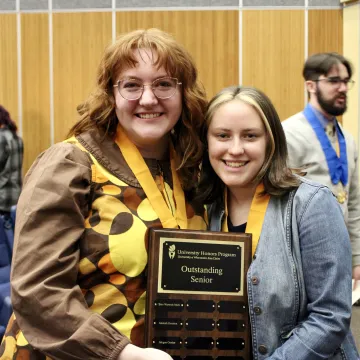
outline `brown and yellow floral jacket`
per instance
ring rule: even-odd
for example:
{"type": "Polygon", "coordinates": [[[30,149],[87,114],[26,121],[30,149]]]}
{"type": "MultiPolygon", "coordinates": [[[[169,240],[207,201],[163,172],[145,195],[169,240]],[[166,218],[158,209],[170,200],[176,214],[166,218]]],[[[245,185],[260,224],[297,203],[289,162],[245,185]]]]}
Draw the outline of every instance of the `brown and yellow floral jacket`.
{"type": "MultiPolygon", "coordinates": [[[[0,348],[0,360],[19,359],[25,360],[50,359],[78,360],[83,359],[116,359],[121,351],[130,341],[136,345],[143,346],[147,255],[147,229],[151,227],[161,227],[161,223],[134,175],[127,165],[116,143],[93,130],[53,146],[39,156],[27,174],[22,194],[18,204],[12,276],[12,299],[14,311],[0,348]]],[[[147,163],[169,207],[174,210],[176,206],[173,199],[170,167],[169,162],[149,159],[147,163]]],[[[187,203],[188,228],[206,230],[206,225],[203,216],[203,208],[196,209],[187,203]]]]}

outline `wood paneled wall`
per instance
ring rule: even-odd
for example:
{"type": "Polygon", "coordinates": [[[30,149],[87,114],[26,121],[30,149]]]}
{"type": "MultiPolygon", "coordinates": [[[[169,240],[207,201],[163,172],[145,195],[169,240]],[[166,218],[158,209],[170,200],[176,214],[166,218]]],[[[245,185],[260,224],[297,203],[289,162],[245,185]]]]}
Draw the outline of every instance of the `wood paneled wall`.
{"type": "Polygon", "coordinates": [[[23,139],[25,148],[24,157],[24,165],[25,169],[29,168],[31,164],[38,154],[50,146],[51,142],[50,135],[50,97],[49,74],[49,45],[48,14],[23,14],[21,20],[21,52],[22,74],[22,97],[23,133],[23,139]]]}
{"type": "Polygon", "coordinates": [[[343,52],[343,10],[309,10],[308,15],[308,54],[311,55],[320,52],[329,52],[333,51],[339,53],[343,52]]]}
{"type": "Polygon", "coordinates": [[[360,151],[360,104],[360,51],[360,0],[343,9],[344,29],[343,35],[344,46],[344,54],[351,62],[353,66],[353,78],[355,81],[355,85],[348,93],[348,110],[343,116],[343,124],[345,129],[351,133],[357,142],[359,151],[360,151]]]}
{"type": "Polygon", "coordinates": [[[191,52],[198,66],[200,78],[206,89],[209,98],[223,87],[238,84],[241,77],[243,85],[255,86],[263,90],[273,101],[282,119],[302,109],[305,101],[303,80],[301,75],[305,54],[323,51],[342,51],[342,10],[265,10],[246,10],[172,11],[142,11],[116,12],[115,17],[112,12],[42,13],[0,14],[0,102],[9,110],[16,121],[21,119],[25,149],[24,169],[27,170],[37,155],[53,142],[61,141],[77,119],[76,106],[84,100],[92,89],[96,76],[96,69],[104,48],[112,39],[113,29],[117,34],[139,28],[157,27],[169,32],[191,52]],[[21,72],[18,68],[18,48],[21,52],[21,72]],[[305,18],[308,14],[308,39],[306,39],[305,18]],[[18,93],[18,76],[21,76],[22,90],[18,93]],[[21,29],[19,37],[17,30],[21,29]]]}
{"type": "Polygon", "coordinates": [[[91,91],[95,83],[97,67],[101,57],[103,50],[111,41],[111,13],[77,13],[67,14],[59,13],[53,15],[54,77],[54,118],[55,142],[62,141],[70,128],[75,122],[77,118],[76,106],[85,100],[87,96],[91,91]]]}
{"type": "Polygon", "coordinates": [[[301,110],[304,105],[304,93],[301,73],[304,60],[304,12],[300,10],[296,11],[281,10],[259,11],[253,11],[243,12],[243,84],[256,87],[262,90],[270,97],[279,113],[280,119],[284,119],[301,110]]]}
{"type": "Polygon", "coordinates": [[[15,121],[18,121],[18,78],[17,63],[18,59],[17,48],[17,34],[16,15],[12,14],[0,14],[0,104],[6,107],[15,121]]]}

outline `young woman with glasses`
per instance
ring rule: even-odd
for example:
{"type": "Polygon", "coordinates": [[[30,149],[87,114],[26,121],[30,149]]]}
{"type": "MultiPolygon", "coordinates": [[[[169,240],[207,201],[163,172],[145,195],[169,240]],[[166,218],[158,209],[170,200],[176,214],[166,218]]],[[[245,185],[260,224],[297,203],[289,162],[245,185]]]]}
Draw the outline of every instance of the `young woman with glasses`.
{"type": "Polygon", "coordinates": [[[189,53],[166,33],[155,29],[135,31],[121,36],[106,49],[98,70],[96,89],[78,109],[81,120],[71,129],[68,140],[52,147],[38,157],[27,176],[19,203],[13,267],[12,283],[14,315],[10,321],[0,352],[0,359],[63,359],[166,360],[172,358],[163,351],[143,348],[147,255],[147,231],[149,227],[204,229],[203,208],[190,201],[190,196],[197,181],[200,161],[202,157],[202,144],[199,135],[203,126],[206,103],[205,95],[197,79],[197,71],[189,53]]]}

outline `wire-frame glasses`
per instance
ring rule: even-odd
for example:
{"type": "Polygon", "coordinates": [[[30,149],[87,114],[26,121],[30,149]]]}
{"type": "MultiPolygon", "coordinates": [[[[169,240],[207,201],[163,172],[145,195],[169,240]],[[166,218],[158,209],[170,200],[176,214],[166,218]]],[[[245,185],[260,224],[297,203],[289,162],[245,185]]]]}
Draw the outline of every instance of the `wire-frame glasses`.
{"type": "Polygon", "coordinates": [[[148,84],[143,84],[140,79],[127,78],[119,80],[115,86],[113,87],[117,87],[120,95],[127,100],[136,100],[140,99],[144,91],[145,86],[150,86],[155,96],[160,99],[167,99],[172,97],[175,93],[178,85],[182,85],[177,78],[167,77],[163,77],[153,81],[152,83],[148,84]]]}

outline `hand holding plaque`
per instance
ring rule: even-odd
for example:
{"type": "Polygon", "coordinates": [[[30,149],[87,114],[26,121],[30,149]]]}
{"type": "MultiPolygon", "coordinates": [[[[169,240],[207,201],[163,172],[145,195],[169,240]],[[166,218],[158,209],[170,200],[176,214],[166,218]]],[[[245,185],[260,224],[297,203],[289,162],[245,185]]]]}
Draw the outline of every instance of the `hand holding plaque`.
{"type": "Polygon", "coordinates": [[[128,344],[122,351],[119,356],[117,360],[172,360],[171,356],[166,353],[166,352],[158,350],[159,349],[149,348],[141,348],[131,344],[128,344]]]}
{"type": "Polygon", "coordinates": [[[149,246],[149,259],[146,322],[146,345],[166,351],[174,360],[246,360],[251,358],[250,329],[248,315],[246,273],[251,260],[251,235],[247,234],[180,230],[154,229],[150,231],[149,246]]]}

